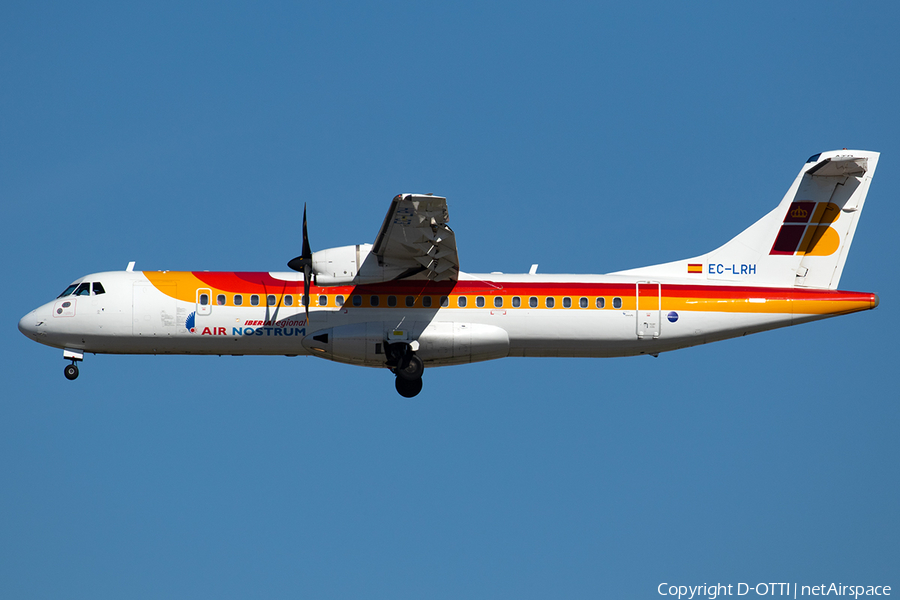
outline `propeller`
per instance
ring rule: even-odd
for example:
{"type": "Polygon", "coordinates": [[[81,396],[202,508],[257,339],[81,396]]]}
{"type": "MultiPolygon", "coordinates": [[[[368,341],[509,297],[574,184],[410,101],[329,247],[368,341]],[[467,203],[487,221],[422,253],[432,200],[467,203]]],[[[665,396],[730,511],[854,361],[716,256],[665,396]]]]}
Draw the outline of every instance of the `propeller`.
{"type": "Polygon", "coordinates": [[[304,294],[307,325],[309,322],[310,286],[312,275],[312,253],[309,242],[307,227],[306,204],[304,204],[304,208],[302,224],[302,254],[288,262],[288,267],[304,274],[304,294]]]}

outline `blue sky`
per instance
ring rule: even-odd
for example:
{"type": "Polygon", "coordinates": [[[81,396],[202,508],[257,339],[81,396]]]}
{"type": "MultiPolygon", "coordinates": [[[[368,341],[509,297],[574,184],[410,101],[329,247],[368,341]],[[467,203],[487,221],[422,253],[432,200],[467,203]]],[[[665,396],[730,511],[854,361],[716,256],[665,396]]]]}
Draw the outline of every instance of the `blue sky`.
{"type": "Polygon", "coordinates": [[[566,3],[563,7],[519,2],[502,4],[204,3],[4,5],[0,10],[0,240],[7,272],[0,409],[0,595],[13,598],[535,598],[658,597],[657,585],[778,581],[900,586],[898,394],[896,389],[898,166],[898,9],[892,4],[800,4],[566,3]],[[662,355],[627,359],[514,359],[427,371],[424,393],[412,401],[397,397],[390,374],[307,358],[87,356],[76,383],[64,380],[61,352],[32,343],[16,330],[17,319],[86,273],[121,269],[133,259],[138,269],[281,270],[300,250],[300,213],[307,202],[313,248],[372,242],[391,198],[400,191],[446,195],[463,270],[521,272],[598,273],[698,255],[723,243],[776,205],[809,155],[843,146],[883,152],[840,288],[881,294],[878,310],[662,355]]]}

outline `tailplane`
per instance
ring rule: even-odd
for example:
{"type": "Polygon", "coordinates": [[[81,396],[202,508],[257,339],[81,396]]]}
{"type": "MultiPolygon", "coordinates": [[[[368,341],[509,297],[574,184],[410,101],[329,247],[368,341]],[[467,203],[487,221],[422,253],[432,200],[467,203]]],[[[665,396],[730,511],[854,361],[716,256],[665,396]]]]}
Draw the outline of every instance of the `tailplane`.
{"type": "Polygon", "coordinates": [[[743,285],[827,289],[837,288],[880,153],[855,150],[838,150],[818,154],[808,160],[779,205],[769,213],[723,246],[706,254],[690,259],[616,273],[654,278],[684,277],[701,280],[739,282],[743,285]]]}

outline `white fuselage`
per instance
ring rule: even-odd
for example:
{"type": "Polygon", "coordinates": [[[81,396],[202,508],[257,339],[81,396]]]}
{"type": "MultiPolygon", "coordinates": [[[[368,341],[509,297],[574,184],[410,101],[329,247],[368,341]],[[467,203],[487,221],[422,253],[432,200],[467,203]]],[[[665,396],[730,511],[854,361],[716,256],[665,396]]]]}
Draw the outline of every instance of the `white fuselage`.
{"type": "Polygon", "coordinates": [[[74,282],[101,282],[103,293],[62,296],[23,317],[18,326],[26,335],[45,345],[86,353],[152,354],[287,355],[311,354],[342,362],[375,367],[384,366],[383,344],[394,342],[416,343],[416,351],[427,366],[453,365],[508,356],[610,357],[657,353],[871,308],[878,303],[874,294],[831,291],[741,287],[736,285],[699,285],[692,280],[646,282],[628,276],[462,275],[457,282],[444,284],[391,282],[372,286],[312,288],[308,323],[303,300],[302,278],[295,273],[211,274],[200,272],[122,272],[92,274],[74,282]]]}

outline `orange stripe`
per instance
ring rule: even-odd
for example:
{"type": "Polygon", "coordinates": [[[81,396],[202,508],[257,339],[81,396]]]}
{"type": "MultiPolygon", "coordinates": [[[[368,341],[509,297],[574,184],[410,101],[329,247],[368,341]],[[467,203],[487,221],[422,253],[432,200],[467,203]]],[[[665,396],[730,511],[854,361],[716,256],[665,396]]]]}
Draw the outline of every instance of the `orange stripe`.
{"type": "MultiPolygon", "coordinates": [[[[312,287],[310,293],[316,306],[315,296],[324,295],[328,298],[327,306],[335,307],[335,296],[344,295],[346,307],[352,309],[351,295],[362,295],[364,307],[370,307],[369,296],[379,296],[379,308],[387,308],[387,295],[397,295],[397,308],[406,308],[404,296],[411,295],[416,299],[414,308],[423,308],[422,296],[431,296],[433,308],[438,309],[441,296],[449,296],[451,308],[458,309],[457,300],[461,295],[468,298],[467,309],[484,310],[494,308],[493,297],[503,297],[502,309],[517,310],[635,310],[635,284],[552,283],[540,284],[512,282],[493,284],[476,281],[463,281],[458,283],[392,282],[371,286],[312,287]],[[532,296],[540,298],[538,309],[530,309],[527,300],[532,296]],[[554,297],[557,303],[553,309],[545,308],[545,297],[554,297]],[[613,297],[620,297],[624,303],[620,309],[612,308],[613,297]],[[479,309],[474,301],[477,296],[485,296],[485,306],[479,309]],[[595,308],[598,296],[606,299],[605,309],[595,308]],[[563,297],[572,297],[572,308],[563,307],[563,297]],[[512,308],[512,297],[521,297],[520,308],[512,308]],[[580,308],[581,297],[588,298],[588,308],[580,308]]],[[[843,314],[875,308],[874,294],[823,290],[800,290],[789,288],[755,288],[744,286],[663,285],[662,310],[744,313],[775,313],[803,315],[843,314]]],[[[218,294],[226,294],[226,306],[233,306],[233,294],[238,293],[244,296],[243,307],[250,308],[249,295],[260,295],[260,307],[265,308],[265,295],[273,294],[282,307],[284,294],[296,296],[293,308],[302,308],[303,282],[275,280],[266,273],[239,274],[227,273],[209,274],[200,272],[201,278],[191,272],[142,272],[158,288],[176,289],[175,299],[191,303],[196,302],[196,290],[200,288],[211,289],[214,303],[218,294]],[[222,287],[211,285],[214,280],[222,287]]],[[[642,296],[641,305],[652,302],[650,310],[656,310],[656,293],[649,297],[642,296]]]]}

